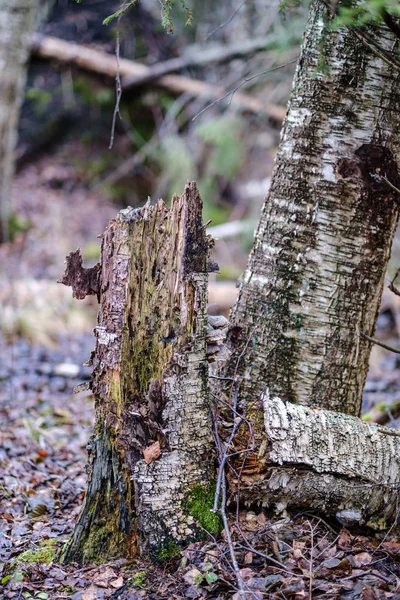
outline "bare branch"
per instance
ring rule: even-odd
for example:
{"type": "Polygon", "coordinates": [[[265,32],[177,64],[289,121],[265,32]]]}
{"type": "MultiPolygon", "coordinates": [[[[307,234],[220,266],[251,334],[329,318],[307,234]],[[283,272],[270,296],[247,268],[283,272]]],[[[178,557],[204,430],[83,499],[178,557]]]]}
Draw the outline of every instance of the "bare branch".
{"type": "Polygon", "coordinates": [[[279,70],[289,65],[297,62],[299,56],[296,56],[295,58],[287,62],[258,73],[244,79],[239,84],[229,91],[208,105],[194,116],[191,121],[193,121],[209,109],[221,101],[228,97],[230,97],[228,105],[230,105],[237,90],[238,90],[246,84],[255,79],[274,71],[279,70]]]}
{"type": "Polygon", "coordinates": [[[399,354],[400,354],[400,349],[397,349],[390,346],[374,338],[373,338],[362,332],[360,332],[360,336],[374,344],[375,344],[394,353],[399,354]]]}
{"type": "Polygon", "coordinates": [[[207,34],[206,39],[207,39],[231,23],[234,18],[238,13],[242,7],[243,7],[247,0],[243,0],[243,1],[235,11],[228,19],[228,20],[223,23],[214,29],[209,33],[207,34]]]}

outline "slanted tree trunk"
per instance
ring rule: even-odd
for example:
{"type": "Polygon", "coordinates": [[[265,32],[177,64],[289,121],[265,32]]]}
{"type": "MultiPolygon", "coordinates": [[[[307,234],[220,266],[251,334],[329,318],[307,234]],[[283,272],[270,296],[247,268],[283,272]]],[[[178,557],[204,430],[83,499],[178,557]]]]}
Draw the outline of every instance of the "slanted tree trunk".
{"type": "Polygon", "coordinates": [[[0,242],[4,242],[8,237],[8,228],[11,209],[11,191],[14,172],[14,153],[20,108],[22,101],[26,77],[29,42],[29,35],[34,27],[39,9],[39,0],[0,0],[0,141],[0,242]]]}
{"type": "Polygon", "coordinates": [[[89,445],[90,459],[87,494],[74,534],[64,553],[64,561],[87,562],[135,554],[138,546],[156,556],[175,551],[177,544],[187,543],[199,534],[198,524],[190,513],[192,494],[205,493],[212,477],[213,460],[211,431],[209,427],[208,366],[206,355],[207,305],[207,276],[209,245],[201,217],[202,204],[195,184],[189,184],[181,197],[174,196],[170,210],[161,200],[153,207],[148,203],[141,209],[124,209],[110,225],[103,236],[101,266],[83,270],[79,252],[68,256],[66,273],[62,282],[73,287],[75,296],[81,298],[90,293],[97,293],[100,300],[98,324],[95,330],[97,340],[92,362],[94,367],[92,386],[96,410],[95,433],[89,445]]]}
{"type": "MultiPolygon", "coordinates": [[[[223,370],[225,375],[234,373],[240,355],[241,397],[256,400],[267,387],[271,393],[291,402],[322,407],[359,416],[371,345],[359,333],[373,334],[383,286],[385,270],[398,217],[398,194],[386,181],[399,188],[398,160],[400,152],[400,73],[394,66],[369,51],[349,29],[331,30],[330,25],[332,18],[322,3],[314,2],[309,18],[301,55],[299,61],[269,194],[263,208],[252,251],[240,285],[239,296],[231,316],[232,326],[229,345],[233,355],[223,370]]],[[[388,52],[397,52],[399,41],[389,30],[377,28],[376,39],[388,52]]]]}

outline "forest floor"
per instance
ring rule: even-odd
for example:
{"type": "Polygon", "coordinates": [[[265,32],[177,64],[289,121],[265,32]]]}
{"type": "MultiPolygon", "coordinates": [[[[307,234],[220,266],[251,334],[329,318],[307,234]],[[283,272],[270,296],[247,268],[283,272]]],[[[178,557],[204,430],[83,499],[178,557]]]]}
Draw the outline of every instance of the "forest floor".
{"type": "MultiPolygon", "coordinates": [[[[59,563],[59,552],[73,529],[85,492],[86,446],[91,435],[94,413],[92,396],[88,392],[72,393],[74,386],[89,379],[90,370],[82,365],[89,356],[94,340],[90,331],[95,323],[95,306],[89,300],[79,309],[69,290],[55,283],[62,273],[65,254],[82,244],[87,260],[95,262],[99,247],[92,243],[118,209],[98,195],[88,193],[80,183],[77,174],[46,157],[46,162],[28,166],[18,177],[15,188],[16,207],[32,223],[27,231],[17,233],[12,243],[0,249],[1,278],[0,299],[0,419],[0,598],[25,598],[91,600],[117,598],[121,600],[185,598],[239,599],[237,582],[230,562],[228,546],[223,535],[193,544],[172,560],[158,566],[141,560],[121,560],[101,565],[67,565],[59,563]]],[[[393,536],[394,531],[378,534],[364,530],[347,530],[314,514],[276,516],[265,510],[254,511],[241,508],[231,514],[231,528],[241,575],[249,598],[297,599],[322,597],[371,600],[384,598],[400,600],[400,539],[393,536]]],[[[400,379],[395,357],[375,349],[365,394],[365,411],[377,405],[393,406],[398,398],[400,379]]],[[[394,299],[393,306],[386,309],[377,335],[396,336],[397,307],[394,299]]],[[[387,409],[393,427],[398,427],[397,414],[387,409]]]]}

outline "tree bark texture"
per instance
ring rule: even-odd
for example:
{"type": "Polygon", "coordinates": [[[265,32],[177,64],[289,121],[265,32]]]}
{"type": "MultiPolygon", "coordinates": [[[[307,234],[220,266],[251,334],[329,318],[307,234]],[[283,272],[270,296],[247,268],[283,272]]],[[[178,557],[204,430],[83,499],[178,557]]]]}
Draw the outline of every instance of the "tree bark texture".
{"type": "Polygon", "coordinates": [[[26,77],[29,42],[29,36],[35,25],[39,10],[39,0],[0,0],[0,146],[0,242],[4,242],[8,237],[8,229],[11,207],[12,182],[14,173],[14,157],[20,108],[22,101],[26,77]]]}
{"type": "MultiPolygon", "coordinates": [[[[399,71],[367,49],[351,31],[345,28],[330,29],[331,17],[322,3],[314,2],[309,18],[275,166],[270,191],[263,208],[252,251],[240,285],[239,296],[231,316],[232,325],[229,344],[232,355],[222,374],[231,374],[235,369],[242,377],[241,396],[255,400],[264,389],[290,402],[321,407],[354,415],[360,414],[361,396],[368,368],[370,345],[359,333],[373,334],[383,286],[385,270],[398,217],[398,194],[386,181],[399,188],[398,162],[400,151],[400,98],[399,71]]],[[[398,50],[399,42],[389,30],[378,28],[377,41],[389,52],[398,50]]]]}
{"type": "Polygon", "coordinates": [[[212,477],[212,439],[209,425],[208,366],[206,354],[208,257],[210,241],[206,235],[201,216],[202,203],[194,183],[187,186],[183,195],[173,197],[171,210],[161,200],[153,207],[148,203],[141,209],[125,209],[110,223],[103,237],[101,268],[82,270],[81,261],[74,252],[69,258],[63,282],[73,286],[75,297],[82,297],[87,293],[98,293],[100,302],[95,349],[92,358],[93,367],[92,390],[95,398],[96,420],[94,435],[89,445],[90,456],[87,494],[75,531],[64,553],[64,560],[83,562],[135,555],[138,546],[156,556],[162,549],[189,542],[199,535],[198,525],[186,509],[187,497],[196,486],[207,485],[212,477]]]}
{"type": "MultiPolygon", "coordinates": [[[[262,395],[263,414],[266,436],[263,443],[259,444],[254,457],[249,461],[243,472],[240,484],[241,500],[249,504],[274,505],[280,512],[290,507],[316,510],[337,518],[346,525],[365,524],[376,529],[383,529],[399,518],[398,491],[400,476],[400,435],[397,431],[363,421],[359,418],[322,409],[305,407],[285,402],[277,397],[271,397],[268,391],[262,395]]],[[[238,482],[232,478],[232,488],[237,489],[238,482]]]]}

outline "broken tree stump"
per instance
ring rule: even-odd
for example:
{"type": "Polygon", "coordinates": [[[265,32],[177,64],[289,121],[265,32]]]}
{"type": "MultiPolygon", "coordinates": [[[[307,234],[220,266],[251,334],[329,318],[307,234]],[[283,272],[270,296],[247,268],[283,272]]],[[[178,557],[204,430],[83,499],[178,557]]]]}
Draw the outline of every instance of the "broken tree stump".
{"type": "MultiPolygon", "coordinates": [[[[94,369],[91,387],[95,398],[96,419],[94,433],[89,445],[89,464],[87,494],[75,530],[63,553],[63,561],[88,562],[135,555],[139,551],[147,551],[157,558],[198,537],[200,528],[188,509],[190,495],[195,488],[208,486],[213,468],[213,443],[208,421],[209,411],[207,349],[207,270],[211,239],[206,235],[202,220],[202,203],[195,183],[189,183],[181,196],[174,196],[170,209],[160,200],[154,207],[147,203],[143,208],[122,210],[106,229],[102,242],[101,265],[98,275],[99,313],[95,330],[96,346],[91,358],[94,369]]],[[[76,281],[69,261],[63,283],[70,284],[76,281]]],[[[75,257],[80,281],[84,278],[81,265],[75,257]]]]}

